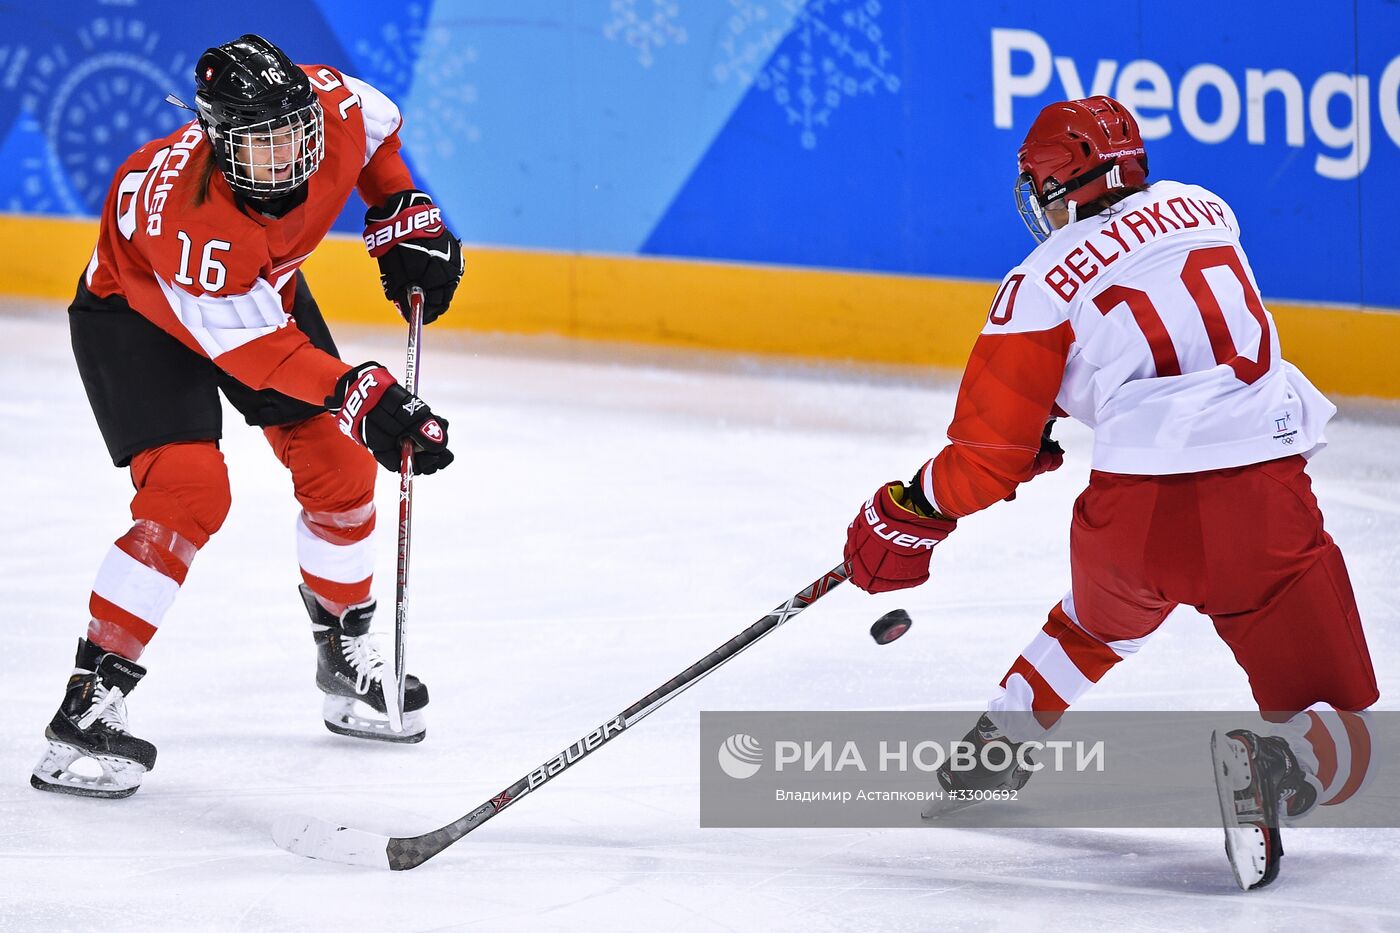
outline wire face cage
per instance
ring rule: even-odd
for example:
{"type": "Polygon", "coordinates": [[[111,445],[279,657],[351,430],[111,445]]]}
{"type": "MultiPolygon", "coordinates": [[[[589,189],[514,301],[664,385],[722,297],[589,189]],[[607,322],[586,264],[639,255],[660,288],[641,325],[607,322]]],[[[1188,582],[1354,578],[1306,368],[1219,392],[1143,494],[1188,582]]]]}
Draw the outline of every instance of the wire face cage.
{"type": "Polygon", "coordinates": [[[1033,181],[1028,173],[1024,173],[1016,180],[1015,195],[1018,212],[1030,233],[1039,242],[1043,242],[1049,237],[1053,230],[1046,216],[1035,191],[1033,181]]]}
{"type": "Polygon", "coordinates": [[[284,115],[258,123],[220,129],[221,167],[231,187],[240,192],[257,197],[279,196],[294,191],[306,182],[319,166],[324,154],[324,116],[319,102],[313,102],[284,115]]]}

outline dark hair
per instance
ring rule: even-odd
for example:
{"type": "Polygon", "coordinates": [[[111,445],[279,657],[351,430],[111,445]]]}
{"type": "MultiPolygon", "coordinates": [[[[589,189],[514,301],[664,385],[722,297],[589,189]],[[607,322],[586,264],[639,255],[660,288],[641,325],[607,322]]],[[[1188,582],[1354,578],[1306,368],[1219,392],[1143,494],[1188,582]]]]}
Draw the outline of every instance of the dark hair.
{"type": "Polygon", "coordinates": [[[1150,184],[1143,184],[1135,186],[1114,189],[1092,201],[1078,207],[1076,211],[1076,219],[1082,219],[1097,215],[1122,200],[1134,194],[1148,190],[1150,184]]]}
{"type": "Polygon", "coordinates": [[[217,168],[215,160],[212,156],[212,144],[201,153],[202,161],[198,167],[198,176],[191,200],[192,205],[197,207],[202,205],[208,200],[208,188],[214,172],[217,168]]]}

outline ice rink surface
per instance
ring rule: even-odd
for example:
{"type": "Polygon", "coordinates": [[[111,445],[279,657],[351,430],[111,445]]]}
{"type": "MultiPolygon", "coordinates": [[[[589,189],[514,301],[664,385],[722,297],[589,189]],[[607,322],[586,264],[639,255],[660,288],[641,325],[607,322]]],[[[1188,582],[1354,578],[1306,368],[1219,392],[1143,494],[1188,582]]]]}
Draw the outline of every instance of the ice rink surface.
{"type": "MultiPolygon", "coordinates": [[[[608,747],[418,870],[393,874],[304,860],[274,848],[267,829],[278,814],[303,812],[398,836],[428,831],[465,813],[724,641],[839,561],[846,523],[879,482],[908,476],[941,445],[956,386],[945,374],[767,366],[729,359],[427,330],[421,394],[450,421],[456,466],[417,483],[409,667],[431,686],[428,739],[416,747],[363,743],[329,734],[320,723],[311,635],[298,596],[290,482],[258,433],[227,411],[224,442],[235,502],[226,526],[198,556],[185,588],[142,661],[151,672],[128,704],[133,732],[159,745],[159,763],[134,798],[102,802],[34,792],[27,783],[84,629],[91,578],[110,543],[128,527],[129,479],[108,461],[72,363],[62,305],[12,302],[0,315],[0,480],[11,492],[0,523],[6,621],[0,663],[0,930],[11,931],[785,930],[1400,930],[1400,830],[1291,830],[1279,883],[1251,896],[1234,889],[1218,831],[727,830],[698,828],[698,710],[978,709],[1066,587],[1069,507],[1088,476],[1089,432],[1062,422],[1067,466],[965,523],[935,552],[933,580],[920,589],[872,597],[845,586],[608,747]],[[871,621],[901,605],[916,625],[899,643],[878,648],[866,634],[871,621]]],[[[1346,553],[1383,691],[1380,707],[1395,710],[1400,662],[1400,407],[1345,403],[1310,471],[1330,529],[1346,553]]],[[[1080,709],[1251,709],[1246,680],[1202,617],[1177,612],[1137,656],[1109,674],[1080,709]]],[[[392,630],[395,482],[381,479],[377,630],[392,630]]],[[[342,356],[403,366],[399,329],[341,331],[342,356]]]]}

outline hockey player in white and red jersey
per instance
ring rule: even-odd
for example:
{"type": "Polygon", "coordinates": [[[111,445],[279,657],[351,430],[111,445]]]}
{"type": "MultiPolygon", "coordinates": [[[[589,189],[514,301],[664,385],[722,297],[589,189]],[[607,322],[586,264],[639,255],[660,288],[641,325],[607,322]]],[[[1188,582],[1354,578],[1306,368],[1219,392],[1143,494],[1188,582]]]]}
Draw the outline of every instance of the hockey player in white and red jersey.
{"type": "Polygon", "coordinates": [[[446,311],[462,273],[462,251],[427,194],[416,189],[399,151],[400,111],[375,88],[325,65],[298,66],[267,39],[249,34],[204,52],[195,68],[196,120],[136,151],[116,171],[101,218],[98,242],[68,314],[80,376],[114,465],[130,469],[133,525],[108,549],[89,595],[89,621],[63,701],[44,732],[49,743],[30,780],[37,789],[100,797],[132,794],[155,761],[155,746],[127,729],[126,698],[146,673],[137,661],[175,598],[197,553],[219,529],[231,505],[227,470],[218,445],[222,430],[220,392],[264,437],[288,471],[301,509],[295,531],[304,607],[310,616],[326,727],[343,735],[410,743],[423,738],[427,687],[407,677],[401,732],[388,728],[383,683],[387,667],[371,640],[375,461],[397,472],[402,443],[413,442],[415,472],[428,475],[451,464],[446,422],[376,363],[344,363],[299,270],[357,189],[367,204],[366,241],[379,264],[385,294],[406,312],[411,288],[424,290],[424,323],[446,311]],[[96,762],[101,772],[74,766],[80,758],[96,762]]]}
{"type": "MultiPolygon", "coordinates": [[[[947,446],[909,481],[885,484],[867,501],[849,528],[846,552],[855,584],[873,593],[917,585],[928,579],[931,551],[964,517],[1012,496],[1017,485],[1061,464],[1063,451],[1049,436],[1054,418],[1068,415],[1094,429],[1091,478],[1074,507],[1071,532],[1071,588],[1006,675],[968,741],[1022,741],[1037,737],[1109,669],[1133,654],[1177,605],[1187,604],[1208,615],[1246,673],[1260,711],[1280,725],[1270,736],[1239,729],[1211,738],[1228,851],[1238,884],[1247,889],[1272,882],[1282,854],[1277,822],[1353,797],[1368,771],[1371,744],[1363,711],[1378,699],[1378,689],[1342,554],[1326,531],[1305,470],[1306,458],[1320,450],[1335,407],[1281,356],[1278,335],[1241,245],[1239,220],[1222,198],[1200,186],[1148,179],[1148,157],[1134,117],[1118,101],[1102,96],[1053,104],[1039,114],[1019,151],[1018,208],[1039,246],[1003,279],[963,376],[947,446]]],[[[1014,764],[1004,771],[939,772],[943,787],[1021,787],[1030,774],[1014,764]]]]}

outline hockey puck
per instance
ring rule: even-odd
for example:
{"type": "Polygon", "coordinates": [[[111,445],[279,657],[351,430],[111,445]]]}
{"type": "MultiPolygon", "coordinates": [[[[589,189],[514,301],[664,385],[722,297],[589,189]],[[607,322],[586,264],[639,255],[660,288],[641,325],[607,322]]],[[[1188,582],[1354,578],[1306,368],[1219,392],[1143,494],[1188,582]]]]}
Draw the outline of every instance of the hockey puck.
{"type": "Polygon", "coordinates": [[[882,645],[889,644],[907,632],[912,625],[912,620],[907,611],[903,609],[895,609],[880,617],[870,628],[870,634],[876,643],[882,645]]]}

